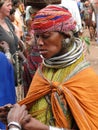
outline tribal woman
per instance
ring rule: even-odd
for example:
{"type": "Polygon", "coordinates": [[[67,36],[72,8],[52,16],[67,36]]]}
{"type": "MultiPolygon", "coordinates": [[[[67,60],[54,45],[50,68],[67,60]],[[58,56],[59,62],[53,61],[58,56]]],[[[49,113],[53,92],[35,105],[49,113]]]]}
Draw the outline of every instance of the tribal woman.
{"type": "Polygon", "coordinates": [[[69,11],[65,8],[58,6],[53,5],[49,5],[38,12],[35,17],[32,23],[32,27],[34,30],[39,50],[39,51],[43,58],[43,62],[39,67],[33,79],[26,97],[12,108],[8,114],[7,118],[9,130],[13,129],[12,127],[16,128],[17,130],[22,128],[24,130],[62,130],[66,129],[83,130],[98,130],[98,76],[91,67],[89,63],[85,59],[83,53],[83,48],[81,40],[74,37],[76,23],[73,18],[69,11]],[[28,115],[27,109],[30,113],[28,115]],[[32,117],[29,115],[31,113],[32,117]]]}

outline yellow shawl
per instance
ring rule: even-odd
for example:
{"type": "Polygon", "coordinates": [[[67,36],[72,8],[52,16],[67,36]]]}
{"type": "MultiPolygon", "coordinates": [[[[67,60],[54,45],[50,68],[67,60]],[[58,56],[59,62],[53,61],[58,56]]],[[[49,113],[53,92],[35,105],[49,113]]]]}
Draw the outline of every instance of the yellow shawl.
{"type": "Polygon", "coordinates": [[[34,77],[32,82],[28,93],[26,98],[19,102],[19,104],[25,104],[29,107],[28,108],[32,105],[33,102],[50,93],[51,93],[51,101],[53,114],[55,118],[56,122],[56,125],[60,127],[67,128],[67,126],[66,119],[62,110],[60,107],[58,102],[55,96],[55,92],[57,92],[60,96],[61,94],[63,95],[63,99],[67,102],[71,110],[73,116],[80,130],[98,130],[98,77],[95,73],[92,68],[88,67],[76,74],[68,80],[65,83],[64,81],[61,85],[59,82],[51,82],[46,79],[37,69],[37,71],[34,77]]]}

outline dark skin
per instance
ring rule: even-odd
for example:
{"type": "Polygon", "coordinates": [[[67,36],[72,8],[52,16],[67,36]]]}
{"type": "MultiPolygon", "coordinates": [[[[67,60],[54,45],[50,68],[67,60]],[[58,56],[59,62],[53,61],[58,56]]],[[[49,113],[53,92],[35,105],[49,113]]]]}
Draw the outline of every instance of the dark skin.
{"type": "Polygon", "coordinates": [[[68,35],[62,34],[64,33],[56,32],[46,32],[42,34],[36,34],[37,46],[38,44],[39,51],[42,56],[46,59],[51,58],[55,56],[61,55],[68,51],[67,49],[69,48],[63,48],[62,45],[62,40],[66,38],[70,38],[70,36],[68,35]]]}
{"type": "MultiPolygon", "coordinates": [[[[37,120],[31,117],[31,115],[29,115],[25,105],[20,106],[19,104],[15,104],[13,107],[13,109],[12,107],[8,114],[7,119],[8,123],[12,121],[19,123],[23,128],[25,130],[49,130],[49,127],[48,126],[41,123],[37,120]]],[[[13,127],[15,126],[10,126],[10,128],[13,127]]]]}

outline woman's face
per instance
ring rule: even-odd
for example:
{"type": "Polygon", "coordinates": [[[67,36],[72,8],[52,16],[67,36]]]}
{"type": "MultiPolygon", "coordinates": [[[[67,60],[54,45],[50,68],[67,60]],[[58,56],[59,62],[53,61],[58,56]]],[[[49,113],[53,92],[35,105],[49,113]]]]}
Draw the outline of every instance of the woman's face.
{"type": "Polygon", "coordinates": [[[10,11],[12,8],[12,4],[11,0],[6,0],[0,9],[0,13],[5,17],[10,15],[10,11]]]}
{"type": "Polygon", "coordinates": [[[56,55],[61,51],[62,47],[62,39],[64,39],[63,35],[58,32],[48,32],[44,33],[40,35],[36,35],[37,39],[37,42],[40,54],[46,59],[50,58],[56,55]]]}

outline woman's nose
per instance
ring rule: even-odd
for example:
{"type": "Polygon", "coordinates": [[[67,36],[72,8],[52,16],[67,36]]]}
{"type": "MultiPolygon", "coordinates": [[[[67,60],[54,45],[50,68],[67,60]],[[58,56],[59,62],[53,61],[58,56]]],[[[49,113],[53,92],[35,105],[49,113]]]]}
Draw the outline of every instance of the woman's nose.
{"type": "Polygon", "coordinates": [[[44,45],[44,42],[42,38],[40,36],[37,40],[37,44],[40,46],[44,45]]]}
{"type": "Polygon", "coordinates": [[[12,5],[11,4],[9,8],[11,12],[12,9],[12,5]]]}

